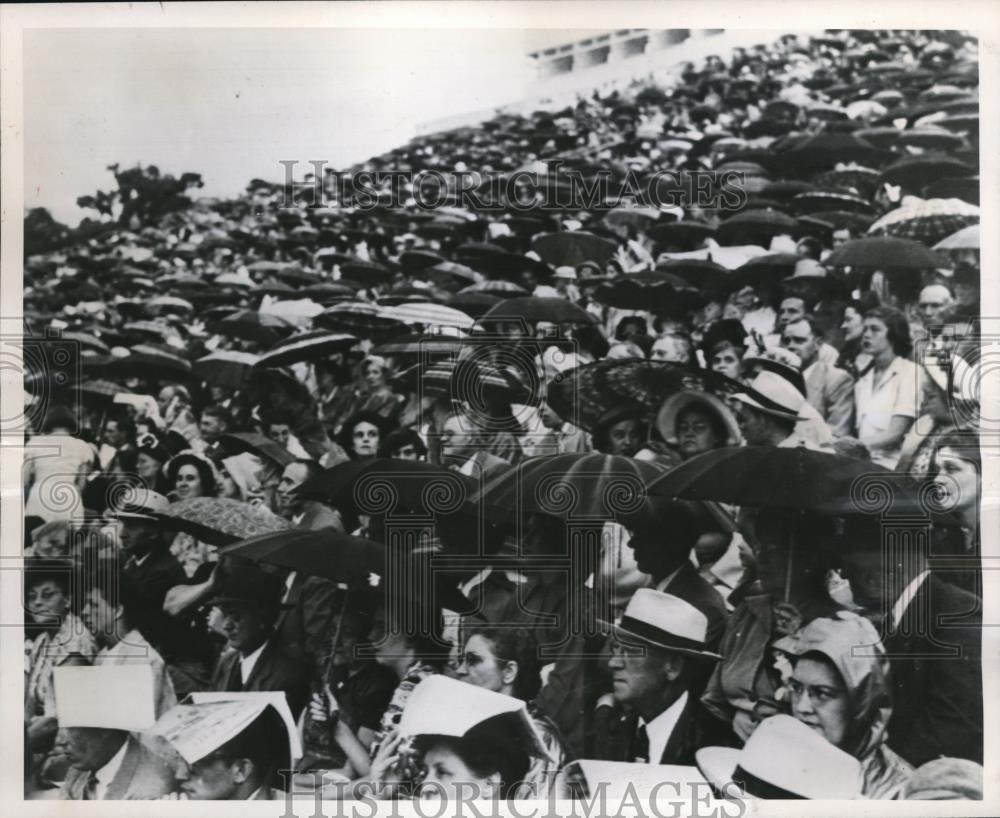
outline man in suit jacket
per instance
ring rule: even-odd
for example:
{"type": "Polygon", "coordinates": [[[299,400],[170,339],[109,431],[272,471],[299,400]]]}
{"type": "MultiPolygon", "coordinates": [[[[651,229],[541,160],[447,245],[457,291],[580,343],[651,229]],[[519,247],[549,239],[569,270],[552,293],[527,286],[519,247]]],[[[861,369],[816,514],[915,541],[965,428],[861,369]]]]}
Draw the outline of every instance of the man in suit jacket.
{"type": "Polygon", "coordinates": [[[122,800],[157,799],[177,788],[173,770],[160,758],[148,750],[129,731],[90,727],[66,727],[68,753],[72,765],[61,788],[59,798],[63,800],[122,800]]]}
{"type": "Polygon", "coordinates": [[[248,568],[230,572],[220,595],[208,603],[218,606],[223,616],[222,627],[231,649],[220,656],[212,676],[211,689],[219,691],[284,691],[293,714],[297,717],[307,700],[312,676],[310,667],[294,656],[281,644],[274,629],[279,613],[281,580],[274,575],[248,568]]]}
{"type": "Polygon", "coordinates": [[[950,585],[928,570],[925,545],[893,546],[888,542],[880,548],[877,532],[847,529],[839,550],[855,601],[881,618],[881,633],[889,663],[894,708],[888,724],[888,745],[915,767],[941,756],[963,758],[983,763],[982,618],[980,601],[972,594],[950,585]]]}
{"type": "Polygon", "coordinates": [[[597,704],[589,753],[595,759],[644,763],[692,765],[696,749],[718,742],[697,697],[689,692],[693,680],[705,674],[695,671],[703,663],[711,665],[719,656],[704,649],[708,622],[704,614],[677,596],[650,589],[639,589],[633,596],[618,624],[610,627],[613,632],[612,653],[608,666],[612,676],[612,693],[597,704]]]}
{"type": "Polygon", "coordinates": [[[785,325],[782,335],[782,345],[796,354],[801,360],[807,400],[820,414],[829,427],[834,437],[843,437],[852,434],[854,417],[854,383],[849,373],[819,358],[819,350],[822,343],[822,330],[817,320],[810,315],[785,325]]]}

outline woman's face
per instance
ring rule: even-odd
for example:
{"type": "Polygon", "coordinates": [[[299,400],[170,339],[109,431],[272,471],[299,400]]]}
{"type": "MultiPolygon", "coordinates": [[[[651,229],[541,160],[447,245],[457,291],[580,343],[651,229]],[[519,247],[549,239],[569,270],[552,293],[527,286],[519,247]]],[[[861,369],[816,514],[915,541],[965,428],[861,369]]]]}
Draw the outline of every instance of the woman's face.
{"type": "Polygon", "coordinates": [[[892,349],[888,336],[888,330],[886,324],[880,319],[872,317],[864,319],[862,331],[862,350],[868,354],[874,356],[881,355],[892,349]]]}
{"type": "Polygon", "coordinates": [[[237,483],[228,472],[220,469],[218,493],[218,496],[230,499],[241,499],[241,491],[237,483]]]}
{"type": "Polygon", "coordinates": [[[362,421],[354,426],[352,437],[353,448],[356,455],[360,457],[374,457],[377,452],[379,444],[379,430],[375,425],[362,421]]]}
{"type": "Polygon", "coordinates": [[[980,475],[974,463],[962,457],[961,453],[951,448],[943,447],[937,452],[936,463],[938,471],[933,480],[936,488],[942,493],[942,505],[949,510],[964,510],[974,506],[978,501],[981,489],[980,475]]]}
{"type": "Polygon", "coordinates": [[[421,785],[420,796],[425,799],[444,800],[454,803],[470,798],[470,788],[472,798],[493,798],[497,782],[494,777],[480,778],[473,773],[457,753],[444,745],[436,745],[429,748],[424,754],[424,766],[426,771],[421,785]]]}
{"type": "Polygon", "coordinates": [[[700,408],[690,408],[680,413],[677,418],[675,432],[682,456],[686,459],[721,446],[724,441],[720,441],[716,435],[709,414],[700,408]]]}
{"type": "Polygon", "coordinates": [[[137,458],[136,473],[144,482],[150,488],[154,487],[157,479],[159,475],[161,466],[160,462],[153,457],[143,452],[139,452],[137,458]]]}
{"type": "Polygon", "coordinates": [[[454,672],[455,677],[470,684],[496,692],[505,692],[508,684],[505,678],[508,663],[503,662],[495,656],[491,642],[476,633],[467,640],[460,664],[454,672]]]}
{"type": "Polygon", "coordinates": [[[848,692],[840,673],[829,660],[805,656],[797,660],[790,682],[792,714],[799,720],[820,734],[835,746],[840,747],[846,737],[851,720],[848,692]]]}
{"type": "Polygon", "coordinates": [[[68,609],[68,600],[62,588],[53,580],[44,580],[34,584],[28,589],[27,598],[28,611],[36,624],[56,626],[61,623],[68,609]]]}
{"type": "Polygon", "coordinates": [[[642,443],[641,424],[638,419],[626,419],[612,425],[608,432],[609,454],[626,456],[631,457],[638,451],[642,443]]]}
{"type": "Polygon", "coordinates": [[[384,375],[384,371],[381,366],[375,363],[370,363],[365,366],[363,375],[369,387],[374,388],[382,386],[385,382],[384,375]]]}
{"type": "Polygon", "coordinates": [[[841,327],[844,332],[845,340],[854,340],[861,337],[863,324],[863,319],[860,313],[852,307],[846,307],[841,327]]]}
{"type": "Polygon", "coordinates": [[[741,356],[735,348],[730,346],[719,350],[713,355],[711,362],[711,369],[733,379],[739,379],[741,370],[741,356]]]}
{"type": "Polygon", "coordinates": [[[203,488],[200,475],[196,467],[190,464],[185,464],[178,469],[175,482],[175,490],[179,499],[183,500],[190,499],[202,496],[203,488]]]}

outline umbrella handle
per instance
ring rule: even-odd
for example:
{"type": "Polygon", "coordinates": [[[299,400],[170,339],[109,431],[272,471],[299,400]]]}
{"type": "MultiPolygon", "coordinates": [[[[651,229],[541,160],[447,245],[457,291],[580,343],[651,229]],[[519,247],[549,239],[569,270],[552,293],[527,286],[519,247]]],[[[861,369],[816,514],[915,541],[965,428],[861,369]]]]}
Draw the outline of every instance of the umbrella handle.
{"type": "Polygon", "coordinates": [[[324,685],[328,683],[329,675],[332,668],[334,656],[340,639],[342,628],[342,621],[347,609],[347,605],[350,598],[350,589],[345,589],[344,596],[337,622],[335,631],[331,641],[330,650],[324,668],[322,680],[324,685]]]}

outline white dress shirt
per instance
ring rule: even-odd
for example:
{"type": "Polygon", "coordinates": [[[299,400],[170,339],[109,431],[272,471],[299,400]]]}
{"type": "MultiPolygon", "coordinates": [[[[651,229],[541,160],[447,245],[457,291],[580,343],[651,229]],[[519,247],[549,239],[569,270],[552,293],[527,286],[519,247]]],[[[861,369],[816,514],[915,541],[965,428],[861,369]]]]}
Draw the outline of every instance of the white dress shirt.
{"type": "Polygon", "coordinates": [[[929,575],[929,570],[924,570],[915,577],[903,590],[893,607],[892,612],[892,627],[898,627],[901,620],[907,609],[912,602],[915,596],[929,575]]]}
{"type": "Polygon", "coordinates": [[[252,672],[253,668],[260,657],[267,643],[266,640],[261,646],[252,653],[240,659],[242,683],[245,685],[252,672]]]}
{"type": "Polygon", "coordinates": [[[128,743],[127,738],[112,758],[103,766],[99,770],[95,771],[95,775],[97,782],[95,789],[95,796],[96,800],[103,800],[111,782],[123,763],[124,757],[127,751],[128,743]]]}
{"type": "Polygon", "coordinates": [[[675,728],[688,699],[688,694],[686,690],[673,704],[647,724],[640,717],[639,724],[645,724],[646,731],[649,742],[649,763],[659,764],[664,751],[675,728]]]}

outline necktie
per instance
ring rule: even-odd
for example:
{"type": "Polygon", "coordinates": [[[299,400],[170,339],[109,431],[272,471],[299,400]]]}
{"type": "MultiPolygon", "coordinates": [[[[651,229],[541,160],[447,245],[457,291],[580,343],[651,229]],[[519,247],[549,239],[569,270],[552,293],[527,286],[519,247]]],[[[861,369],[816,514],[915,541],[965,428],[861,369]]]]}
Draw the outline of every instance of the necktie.
{"type": "Polygon", "coordinates": [[[83,793],[83,800],[98,800],[97,793],[98,779],[95,772],[91,772],[88,777],[83,793]]]}
{"type": "Polygon", "coordinates": [[[650,753],[648,733],[644,724],[638,724],[633,741],[631,756],[633,761],[647,764],[650,760],[649,755],[650,753]]]}

